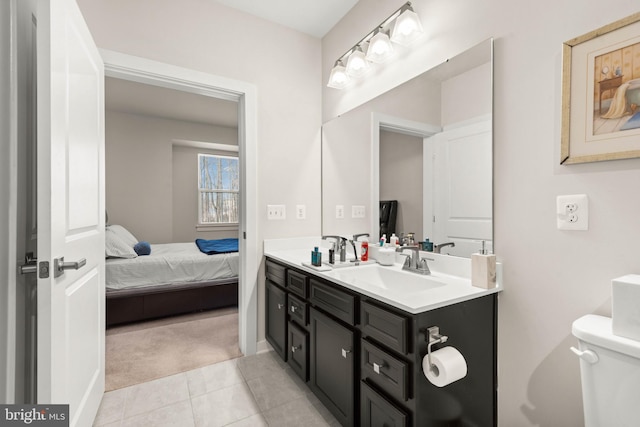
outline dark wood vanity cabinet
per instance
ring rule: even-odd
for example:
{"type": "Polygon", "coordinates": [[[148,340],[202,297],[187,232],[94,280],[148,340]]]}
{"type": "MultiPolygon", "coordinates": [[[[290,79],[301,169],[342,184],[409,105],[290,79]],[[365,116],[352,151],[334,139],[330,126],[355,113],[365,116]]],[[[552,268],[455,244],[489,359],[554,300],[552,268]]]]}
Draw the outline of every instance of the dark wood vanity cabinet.
{"type": "Polygon", "coordinates": [[[496,293],[416,314],[411,314],[373,298],[352,291],[310,273],[267,259],[266,302],[266,337],[274,349],[308,385],[313,392],[343,426],[382,427],[497,426],[496,293]],[[448,345],[456,348],[465,356],[468,372],[466,377],[441,388],[429,382],[423,373],[422,362],[427,353],[428,328],[438,325],[441,334],[449,337],[446,343],[432,345],[433,352],[448,345]]]}

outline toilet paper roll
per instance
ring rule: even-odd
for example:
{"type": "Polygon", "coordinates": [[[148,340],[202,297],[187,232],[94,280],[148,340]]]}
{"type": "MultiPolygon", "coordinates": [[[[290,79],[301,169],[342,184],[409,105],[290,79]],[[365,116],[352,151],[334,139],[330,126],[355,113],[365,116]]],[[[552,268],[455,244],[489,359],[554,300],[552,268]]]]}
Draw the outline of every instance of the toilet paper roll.
{"type": "Polygon", "coordinates": [[[465,377],[467,373],[467,365],[464,357],[455,347],[447,346],[431,353],[431,362],[433,366],[429,366],[428,356],[425,355],[422,362],[423,372],[426,378],[433,384],[438,387],[443,387],[465,377]]]}

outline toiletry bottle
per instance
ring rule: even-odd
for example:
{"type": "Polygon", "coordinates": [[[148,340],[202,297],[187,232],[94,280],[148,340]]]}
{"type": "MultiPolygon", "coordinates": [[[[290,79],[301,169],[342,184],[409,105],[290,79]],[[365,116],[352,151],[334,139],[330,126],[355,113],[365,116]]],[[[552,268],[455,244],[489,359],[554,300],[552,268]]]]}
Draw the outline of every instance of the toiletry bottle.
{"type": "Polygon", "coordinates": [[[482,240],[482,248],[479,253],[473,253],[471,256],[471,281],[473,286],[486,289],[490,289],[496,287],[496,258],[494,254],[488,254],[488,252],[485,248],[485,242],[482,240]]]}
{"type": "Polygon", "coordinates": [[[368,261],[368,245],[369,247],[368,241],[362,241],[361,244],[361,261],[368,261]]]}
{"type": "Polygon", "coordinates": [[[396,233],[392,233],[391,237],[390,238],[390,245],[394,247],[398,245],[398,237],[394,234],[396,233]]]}
{"type": "Polygon", "coordinates": [[[321,264],[321,254],[318,249],[318,247],[314,247],[314,249],[311,254],[311,264],[314,266],[320,266],[321,264]]]}
{"type": "Polygon", "coordinates": [[[329,264],[334,264],[335,262],[335,251],[332,247],[332,249],[329,249],[329,264]]]}
{"type": "Polygon", "coordinates": [[[385,246],[386,242],[386,234],[383,234],[380,240],[380,246],[383,247],[385,246]]]}

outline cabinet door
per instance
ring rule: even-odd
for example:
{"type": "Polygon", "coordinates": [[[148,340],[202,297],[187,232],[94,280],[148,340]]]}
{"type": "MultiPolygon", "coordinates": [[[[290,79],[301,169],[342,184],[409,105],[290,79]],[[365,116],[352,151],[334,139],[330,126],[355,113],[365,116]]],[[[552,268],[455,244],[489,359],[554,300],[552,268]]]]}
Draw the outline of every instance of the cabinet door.
{"type": "Polygon", "coordinates": [[[286,292],[267,279],[265,288],[266,302],[266,339],[272,346],[282,359],[286,361],[287,353],[287,335],[286,328],[287,324],[286,319],[287,310],[286,297],[286,292]]]}
{"type": "Polygon", "coordinates": [[[308,382],[308,360],[309,356],[308,351],[309,333],[306,331],[300,328],[293,322],[288,322],[288,363],[291,367],[304,382],[308,382]]]}
{"type": "Polygon", "coordinates": [[[311,351],[310,360],[310,385],[315,394],[343,426],[354,426],[354,392],[355,358],[354,351],[355,347],[354,332],[311,307],[310,314],[311,351]]]}
{"type": "Polygon", "coordinates": [[[364,381],[361,384],[361,427],[406,427],[408,424],[408,415],[404,410],[397,407],[373,389],[364,381]]]}

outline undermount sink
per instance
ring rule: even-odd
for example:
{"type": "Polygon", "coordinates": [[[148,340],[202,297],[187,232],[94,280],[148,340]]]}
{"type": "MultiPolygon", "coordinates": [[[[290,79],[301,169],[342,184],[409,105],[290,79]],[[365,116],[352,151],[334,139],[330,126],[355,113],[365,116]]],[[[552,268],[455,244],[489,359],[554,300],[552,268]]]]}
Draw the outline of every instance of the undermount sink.
{"type": "Polygon", "coordinates": [[[383,290],[400,292],[405,295],[421,292],[438,287],[445,286],[445,283],[432,276],[426,276],[402,270],[400,266],[386,267],[376,264],[370,264],[326,272],[325,274],[335,279],[346,282],[361,288],[375,287],[383,290]]]}

